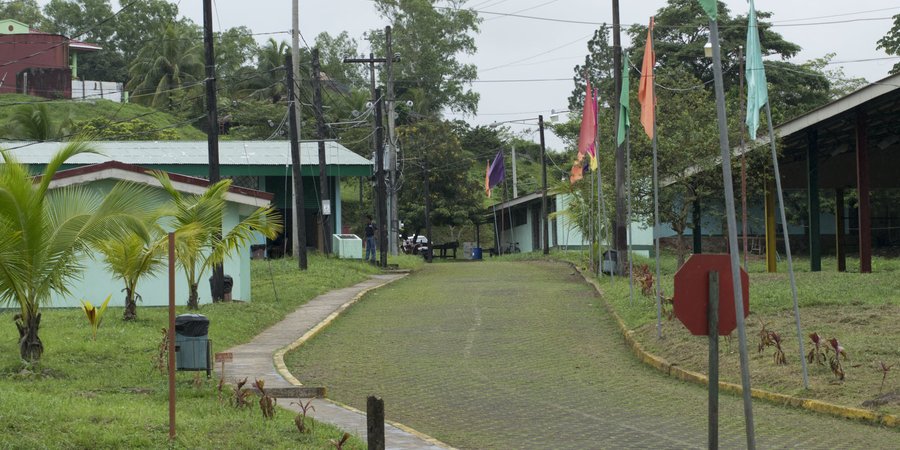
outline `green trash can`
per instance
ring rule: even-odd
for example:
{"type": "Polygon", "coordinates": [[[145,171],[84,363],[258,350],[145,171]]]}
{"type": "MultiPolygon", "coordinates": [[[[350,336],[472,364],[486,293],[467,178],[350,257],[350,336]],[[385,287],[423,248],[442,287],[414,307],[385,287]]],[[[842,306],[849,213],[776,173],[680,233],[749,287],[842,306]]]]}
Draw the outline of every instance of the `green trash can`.
{"type": "Polygon", "coordinates": [[[183,371],[206,371],[209,378],[211,375],[211,346],[208,336],[209,320],[206,316],[198,314],[183,314],[175,317],[175,338],[176,360],[176,370],[183,371]]]}

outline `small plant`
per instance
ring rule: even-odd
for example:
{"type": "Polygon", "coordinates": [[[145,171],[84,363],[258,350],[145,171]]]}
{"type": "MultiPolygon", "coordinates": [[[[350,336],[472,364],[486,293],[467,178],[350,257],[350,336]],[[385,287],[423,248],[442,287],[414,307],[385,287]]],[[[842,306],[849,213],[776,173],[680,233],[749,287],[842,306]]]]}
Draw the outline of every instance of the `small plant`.
{"type": "Polygon", "coordinates": [[[769,331],[766,323],[761,323],[761,329],[758,334],[760,341],[758,345],[758,353],[760,353],[767,347],[772,345],[770,336],[769,331]]]}
{"type": "Polygon", "coordinates": [[[769,337],[771,341],[775,348],[775,352],[773,356],[775,365],[786,365],[787,363],[785,354],[781,346],[782,337],[776,332],[770,330],[769,337]]]}
{"type": "Polygon", "coordinates": [[[298,397],[298,402],[291,402],[294,404],[299,405],[300,411],[294,419],[295,424],[299,432],[304,434],[310,431],[307,427],[305,421],[308,415],[308,411],[316,409],[311,405],[312,399],[307,400],[304,404],[302,399],[298,397]]]}
{"type": "Polygon", "coordinates": [[[168,350],[169,336],[167,328],[162,328],[162,338],[160,343],[158,346],[158,351],[155,358],[153,367],[162,373],[166,373],[168,365],[168,350]]]}
{"type": "Polygon", "coordinates": [[[887,376],[893,365],[886,365],[883,361],[879,361],[879,368],[882,372],[882,379],[881,384],[879,390],[879,394],[881,394],[882,393],[884,384],[887,376]]]}
{"type": "Polygon", "coordinates": [[[242,408],[250,406],[250,402],[246,399],[252,394],[249,389],[242,387],[248,382],[246,377],[242,380],[237,382],[233,392],[232,399],[232,405],[237,408],[242,408]]]}
{"type": "Polygon", "coordinates": [[[641,291],[644,296],[650,296],[654,295],[654,277],[652,272],[647,264],[643,264],[634,268],[633,275],[634,280],[638,283],[641,288],[641,291]]]}
{"type": "Polygon", "coordinates": [[[253,385],[255,388],[259,390],[261,396],[259,402],[260,408],[264,418],[269,419],[274,418],[275,408],[278,400],[268,395],[264,388],[264,379],[256,379],[253,385]]]}
{"type": "Polygon", "coordinates": [[[824,340],[818,333],[813,333],[809,335],[809,336],[814,346],[807,354],[807,361],[810,363],[815,362],[823,366],[826,358],[822,344],[824,340]]]}
{"type": "Polygon", "coordinates": [[[842,382],[845,378],[845,372],[842,364],[841,359],[848,360],[849,359],[845,350],[836,338],[832,338],[828,341],[831,347],[826,349],[835,353],[829,357],[829,361],[831,369],[835,376],[842,382]]]}
{"type": "Polygon", "coordinates": [[[103,314],[106,310],[111,297],[111,293],[102,304],[99,310],[87,300],[81,300],[82,307],[92,328],[92,340],[96,340],[97,332],[102,322],[103,314]]]}
{"type": "Polygon", "coordinates": [[[342,450],[343,446],[350,437],[350,434],[345,432],[342,437],[338,440],[339,439],[334,439],[330,441],[333,446],[334,446],[336,450],[342,450]]]}

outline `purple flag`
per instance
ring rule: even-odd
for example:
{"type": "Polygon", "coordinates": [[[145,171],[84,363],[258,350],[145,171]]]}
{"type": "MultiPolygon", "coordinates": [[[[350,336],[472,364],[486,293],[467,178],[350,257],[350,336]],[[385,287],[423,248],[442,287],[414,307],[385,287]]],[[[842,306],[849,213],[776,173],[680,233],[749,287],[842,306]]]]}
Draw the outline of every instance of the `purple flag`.
{"type": "Polygon", "coordinates": [[[491,164],[488,174],[489,185],[488,188],[492,188],[504,180],[505,176],[505,168],[502,150],[500,150],[491,164]]]}

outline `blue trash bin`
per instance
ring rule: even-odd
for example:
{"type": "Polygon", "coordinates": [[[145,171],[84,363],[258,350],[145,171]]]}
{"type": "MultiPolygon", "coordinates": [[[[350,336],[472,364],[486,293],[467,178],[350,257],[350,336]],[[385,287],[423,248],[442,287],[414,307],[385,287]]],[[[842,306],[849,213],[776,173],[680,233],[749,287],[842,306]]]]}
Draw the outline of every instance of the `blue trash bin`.
{"type": "Polygon", "coordinates": [[[474,247],[472,251],[472,260],[482,260],[482,248],[478,247],[474,247]]]}

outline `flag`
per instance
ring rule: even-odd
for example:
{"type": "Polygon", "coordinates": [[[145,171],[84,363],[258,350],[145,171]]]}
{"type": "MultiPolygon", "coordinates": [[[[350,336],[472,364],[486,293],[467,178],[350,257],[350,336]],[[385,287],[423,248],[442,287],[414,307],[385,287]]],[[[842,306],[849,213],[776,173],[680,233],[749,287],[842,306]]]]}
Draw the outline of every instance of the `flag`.
{"type": "Polygon", "coordinates": [[[487,177],[487,185],[488,189],[492,188],[505,179],[505,167],[502,149],[498,151],[498,152],[488,170],[487,177]]]}
{"type": "Polygon", "coordinates": [[[583,165],[584,153],[578,153],[575,161],[570,172],[570,184],[573,184],[579,180],[583,178],[584,163],[583,165]]]}
{"type": "Polygon", "coordinates": [[[762,58],[754,2],[750,0],[749,20],[746,47],[747,51],[746,57],[747,95],[746,121],[750,138],[755,141],[760,119],[760,109],[768,102],[767,83],[762,58]]]}
{"type": "Polygon", "coordinates": [[[629,105],[630,100],[629,95],[630,85],[629,81],[630,65],[629,57],[627,52],[623,52],[622,82],[622,86],[620,94],[618,127],[617,138],[617,145],[621,146],[625,141],[629,128],[630,130],[629,105]]]}
{"type": "Polygon", "coordinates": [[[590,82],[586,75],[586,87],[581,126],[578,141],[578,155],[582,154],[586,152],[593,154],[594,152],[593,147],[596,136],[596,128],[593,92],[590,82]]]}
{"type": "Polygon", "coordinates": [[[638,95],[638,100],[641,105],[641,122],[648,137],[653,140],[654,134],[655,110],[655,97],[653,69],[655,64],[655,55],[653,47],[653,34],[654,20],[651,16],[647,34],[638,95]]]}
{"type": "Polygon", "coordinates": [[[711,20],[717,20],[717,0],[698,0],[701,6],[711,20]]]}
{"type": "Polygon", "coordinates": [[[490,163],[489,160],[486,164],[485,186],[485,192],[488,198],[492,197],[491,196],[490,181],[490,163]]]}

